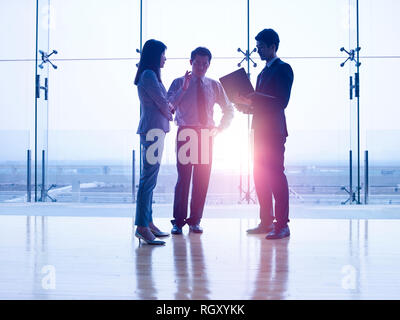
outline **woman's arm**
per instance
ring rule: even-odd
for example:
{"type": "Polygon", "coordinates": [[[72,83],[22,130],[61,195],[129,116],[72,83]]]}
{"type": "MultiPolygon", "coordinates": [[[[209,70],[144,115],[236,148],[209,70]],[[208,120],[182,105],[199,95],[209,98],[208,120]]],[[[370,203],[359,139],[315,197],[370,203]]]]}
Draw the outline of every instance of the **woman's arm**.
{"type": "Polygon", "coordinates": [[[154,71],[150,70],[146,70],[142,73],[141,80],[144,88],[146,92],[155,103],[161,112],[170,122],[173,118],[171,110],[170,105],[166,96],[165,91],[160,84],[154,71]]]}

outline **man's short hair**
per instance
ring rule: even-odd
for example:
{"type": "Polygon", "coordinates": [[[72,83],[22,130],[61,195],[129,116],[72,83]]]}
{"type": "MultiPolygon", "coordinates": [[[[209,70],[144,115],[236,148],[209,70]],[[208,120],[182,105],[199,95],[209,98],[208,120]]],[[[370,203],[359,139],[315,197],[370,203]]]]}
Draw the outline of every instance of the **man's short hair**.
{"type": "Polygon", "coordinates": [[[204,47],[197,47],[196,49],[191,52],[191,60],[193,61],[195,59],[196,55],[204,56],[208,56],[209,63],[211,61],[212,57],[210,50],[204,47]]]}
{"type": "Polygon", "coordinates": [[[264,43],[269,47],[273,44],[275,45],[277,52],[279,45],[280,41],[277,32],[272,29],[265,29],[260,32],[259,32],[255,38],[258,41],[260,41],[264,43]]]}

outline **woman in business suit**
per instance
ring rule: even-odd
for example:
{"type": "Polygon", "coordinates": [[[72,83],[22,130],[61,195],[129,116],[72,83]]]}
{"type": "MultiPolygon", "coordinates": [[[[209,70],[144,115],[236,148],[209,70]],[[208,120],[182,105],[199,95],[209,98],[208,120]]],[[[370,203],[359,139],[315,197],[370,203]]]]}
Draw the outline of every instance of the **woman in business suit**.
{"type": "MultiPolygon", "coordinates": [[[[153,139],[146,139],[148,132],[153,129],[159,129],[166,134],[169,130],[169,121],[173,120],[172,113],[172,107],[167,98],[167,94],[160,77],[160,69],[164,66],[166,59],[165,54],[166,46],[161,42],[153,39],[147,41],[143,46],[139,64],[134,84],[137,85],[139,98],[141,106],[141,115],[139,125],[137,132],[140,136],[140,141],[142,149],[142,159],[143,165],[141,173],[137,196],[137,200],[135,224],[137,226],[135,235],[139,240],[144,240],[146,243],[156,245],[165,245],[164,241],[156,240],[156,237],[168,236],[169,234],[161,231],[154,225],[152,217],[152,205],[153,191],[156,185],[160,165],[160,161],[148,161],[146,156],[149,148],[156,141],[147,141],[153,139]]],[[[158,135],[157,145],[163,146],[165,134],[162,136],[158,135]]],[[[162,152],[162,148],[158,148],[157,152],[162,152]]],[[[161,159],[161,154],[159,154],[157,159],[161,159]]]]}
{"type": "MultiPolygon", "coordinates": [[[[137,196],[137,200],[135,224],[137,227],[135,235],[139,240],[144,240],[147,244],[158,245],[165,245],[164,241],[156,240],[156,237],[163,237],[170,234],[160,231],[153,222],[152,215],[152,205],[153,191],[156,186],[165,135],[170,130],[169,121],[173,120],[173,106],[169,103],[166,90],[161,80],[160,73],[160,69],[163,68],[166,60],[165,54],[166,46],[162,42],[152,39],[145,42],[142,50],[139,65],[134,83],[137,85],[139,98],[141,106],[141,113],[139,125],[137,132],[140,136],[140,141],[142,149],[142,158],[143,166],[141,174],[137,196]],[[153,143],[157,143],[158,148],[154,149],[148,150],[153,143]],[[154,162],[154,155],[158,160],[154,162]]],[[[182,91],[188,87],[190,76],[188,71],[185,76],[185,82],[182,88],[182,91]]]]}

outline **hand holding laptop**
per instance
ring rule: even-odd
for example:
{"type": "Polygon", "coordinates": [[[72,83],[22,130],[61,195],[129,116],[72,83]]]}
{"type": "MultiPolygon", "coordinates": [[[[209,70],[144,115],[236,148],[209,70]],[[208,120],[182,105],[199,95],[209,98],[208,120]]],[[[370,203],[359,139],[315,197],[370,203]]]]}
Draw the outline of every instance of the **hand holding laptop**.
{"type": "Polygon", "coordinates": [[[239,94],[238,94],[234,96],[233,100],[235,101],[234,104],[236,109],[240,112],[247,114],[251,114],[252,112],[251,99],[248,98],[239,94]]]}
{"type": "Polygon", "coordinates": [[[231,102],[236,103],[240,103],[235,99],[239,96],[245,97],[249,94],[254,92],[254,89],[243,67],[229,74],[224,76],[219,79],[227,95],[231,102]]]}
{"type": "Polygon", "coordinates": [[[253,113],[254,109],[255,108],[251,106],[252,100],[249,98],[254,95],[267,97],[273,99],[275,97],[264,94],[255,91],[243,67],[237,70],[229,74],[224,76],[219,79],[230,101],[234,103],[238,111],[248,114],[253,113]]]}
{"type": "Polygon", "coordinates": [[[241,94],[236,94],[234,97],[234,103],[238,105],[242,105],[251,106],[252,101],[249,97],[248,99],[248,94],[247,96],[239,95],[241,94]]]}

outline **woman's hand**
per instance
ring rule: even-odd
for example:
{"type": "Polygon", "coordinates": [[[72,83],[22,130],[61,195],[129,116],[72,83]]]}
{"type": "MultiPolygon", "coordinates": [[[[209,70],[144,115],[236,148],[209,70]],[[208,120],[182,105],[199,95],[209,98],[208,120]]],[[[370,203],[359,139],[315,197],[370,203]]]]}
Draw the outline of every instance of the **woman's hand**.
{"type": "Polygon", "coordinates": [[[184,82],[182,88],[183,90],[187,90],[189,86],[190,81],[192,77],[192,75],[191,71],[186,71],[185,75],[184,76],[184,82]]]}

